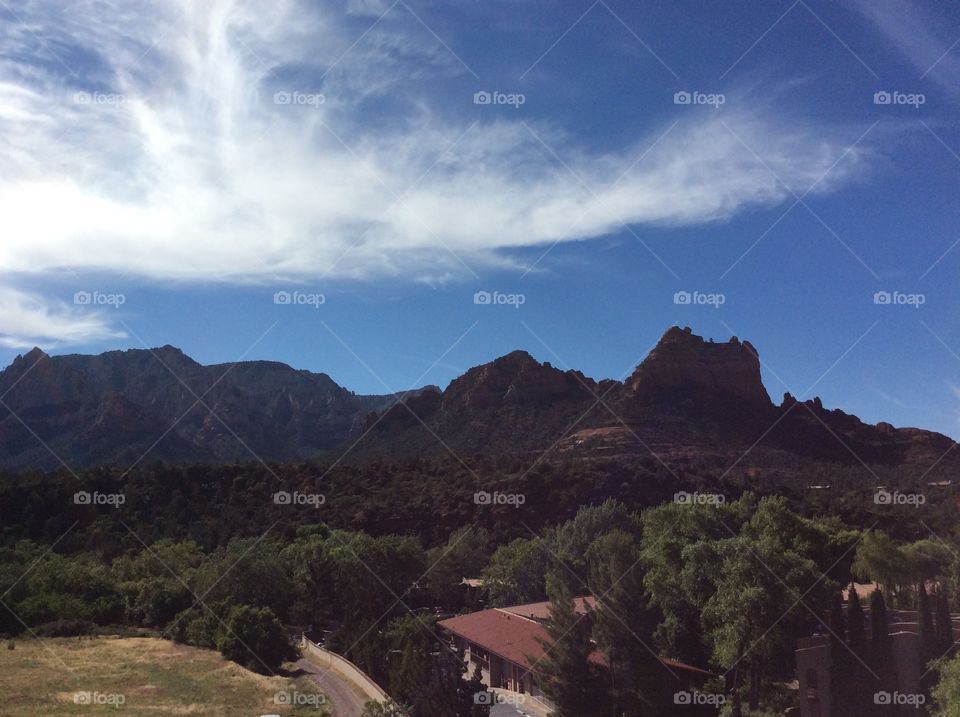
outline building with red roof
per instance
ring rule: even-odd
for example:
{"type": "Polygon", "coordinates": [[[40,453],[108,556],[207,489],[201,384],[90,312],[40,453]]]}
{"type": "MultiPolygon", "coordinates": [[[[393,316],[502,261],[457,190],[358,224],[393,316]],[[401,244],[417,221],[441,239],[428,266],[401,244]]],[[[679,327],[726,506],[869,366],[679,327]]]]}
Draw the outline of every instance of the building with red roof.
{"type": "MultiPolygon", "coordinates": [[[[546,654],[550,639],[543,623],[549,616],[549,601],[508,607],[489,609],[441,620],[437,625],[451,636],[455,646],[466,662],[469,676],[479,665],[483,681],[488,686],[525,694],[546,701],[538,682],[538,667],[546,654]]],[[[685,682],[698,684],[714,674],[677,661],[659,658],[666,670],[682,676],[685,682]]],[[[578,613],[586,614],[597,605],[593,597],[576,598],[575,607],[578,613]]],[[[599,665],[606,664],[602,655],[598,649],[590,658],[599,665]]]]}

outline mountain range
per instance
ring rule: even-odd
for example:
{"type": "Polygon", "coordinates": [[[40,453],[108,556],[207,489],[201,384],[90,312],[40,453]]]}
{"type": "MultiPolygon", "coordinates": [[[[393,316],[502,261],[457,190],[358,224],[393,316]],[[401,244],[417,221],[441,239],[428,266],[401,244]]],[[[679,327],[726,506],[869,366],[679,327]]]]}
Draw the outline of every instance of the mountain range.
{"type": "Polygon", "coordinates": [[[689,328],[671,327],[625,381],[591,379],[574,370],[562,370],[518,350],[467,371],[442,390],[432,386],[395,395],[360,396],[336,384],[329,376],[263,360],[203,366],[173,347],[108,352],[100,355],[47,355],[38,348],[18,358],[0,374],[0,466],[11,470],[128,466],[144,461],[187,462],[297,461],[343,454],[395,456],[489,453],[564,456],[583,459],[654,454],[663,461],[709,455],[734,460],[746,453],[772,460],[832,462],[901,467],[951,466],[958,461],[952,440],[943,434],[882,423],[873,426],[841,411],[825,409],[819,397],[800,402],[788,394],[774,404],[762,383],[758,351],[747,341],[712,342],[694,334],[689,328]]]}

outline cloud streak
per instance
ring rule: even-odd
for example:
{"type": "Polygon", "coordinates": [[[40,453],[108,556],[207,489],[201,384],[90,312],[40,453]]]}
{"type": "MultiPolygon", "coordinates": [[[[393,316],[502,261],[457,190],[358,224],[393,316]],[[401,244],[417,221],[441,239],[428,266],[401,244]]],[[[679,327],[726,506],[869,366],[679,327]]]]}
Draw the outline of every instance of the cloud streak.
{"type": "Polygon", "coordinates": [[[26,348],[37,346],[84,344],[107,339],[124,338],[125,334],[112,328],[104,312],[88,311],[33,293],[7,287],[0,287],[0,346],[11,348],[26,348]]]}
{"type": "MultiPolygon", "coordinates": [[[[843,152],[845,141],[823,127],[785,120],[766,108],[685,108],[676,126],[659,142],[667,126],[651,129],[612,155],[590,152],[559,131],[472,107],[460,114],[443,111],[431,97],[407,95],[402,79],[412,70],[448,78],[460,67],[394,9],[352,47],[369,22],[316,5],[282,2],[265,12],[242,2],[162,4],[87,2],[67,16],[52,2],[30,2],[0,38],[0,204],[6,235],[0,247],[0,273],[42,273],[64,268],[125,274],[152,280],[256,282],[324,277],[358,279],[388,276],[429,281],[512,262],[515,249],[599,237],[631,225],[694,225],[727,219],[741,212],[778,203],[818,182],[843,152]],[[277,92],[301,93],[302,103],[276,104],[277,92]],[[386,102],[391,111],[372,112],[386,102]]],[[[862,169],[865,151],[855,150],[816,187],[830,191],[862,169]]]]}

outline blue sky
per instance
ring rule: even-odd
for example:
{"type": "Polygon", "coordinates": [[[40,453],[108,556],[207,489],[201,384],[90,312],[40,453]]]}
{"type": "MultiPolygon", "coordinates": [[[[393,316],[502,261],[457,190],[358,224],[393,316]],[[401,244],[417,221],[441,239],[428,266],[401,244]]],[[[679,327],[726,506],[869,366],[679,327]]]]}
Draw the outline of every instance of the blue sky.
{"type": "Polygon", "coordinates": [[[926,427],[960,437],[960,204],[960,9],[935,2],[598,2],[459,2],[387,1],[243,3],[52,2],[30,0],[0,8],[0,362],[37,345],[55,354],[174,344],[204,364],[266,357],[327,374],[349,389],[369,394],[447,382],[467,368],[518,348],[597,378],[626,376],[672,323],[722,341],[734,333],[758,346],[768,390],[776,401],[787,390],[877,421],[926,427]],[[474,302],[478,291],[498,297],[487,304],[474,302]]]}

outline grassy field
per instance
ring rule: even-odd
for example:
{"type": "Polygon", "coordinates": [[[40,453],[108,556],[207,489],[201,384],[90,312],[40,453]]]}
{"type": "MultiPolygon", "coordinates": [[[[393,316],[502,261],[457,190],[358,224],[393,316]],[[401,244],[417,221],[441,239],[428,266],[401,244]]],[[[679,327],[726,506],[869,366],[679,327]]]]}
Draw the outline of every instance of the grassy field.
{"type": "Polygon", "coordinates": [[[326,707],[310,706],[317,693],[307,680],[258,675],[222,658],[218,653],[151,638],[70,638],[16,641],[14,650],[8,650],[6,642],[0,643],[0,716],[51,717],[99,714],[135,715],[139,717],[162,717],[189,715],[237,717],[271,714],[302,717],[326,715],[326,707]],[[278,704],[274,699],[279,692],[288,704],[278,704]]]}

